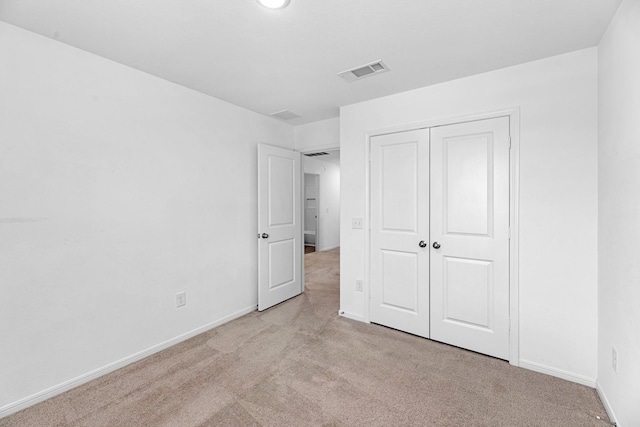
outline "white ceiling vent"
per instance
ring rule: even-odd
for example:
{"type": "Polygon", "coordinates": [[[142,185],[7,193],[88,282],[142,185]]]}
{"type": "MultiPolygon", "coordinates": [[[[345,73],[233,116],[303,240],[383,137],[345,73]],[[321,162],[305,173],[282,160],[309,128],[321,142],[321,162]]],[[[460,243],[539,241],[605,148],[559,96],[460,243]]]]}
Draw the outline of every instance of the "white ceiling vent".
{"type": "Polygon", "coordinates": [[[380,60],[365,65],[338,73],[338,76],[343,77],[347,82],[351,82],[363,78],[377,74],[389,71],[389,68],[380,60]]]}
{"type": "Polygon", "coordinates": [[[276,118],[283,120],[288,120],[301,117],[301,116],[297,114],[287,110],[282,110],[282,111],[271,113],[270,116],[276,118]]]}

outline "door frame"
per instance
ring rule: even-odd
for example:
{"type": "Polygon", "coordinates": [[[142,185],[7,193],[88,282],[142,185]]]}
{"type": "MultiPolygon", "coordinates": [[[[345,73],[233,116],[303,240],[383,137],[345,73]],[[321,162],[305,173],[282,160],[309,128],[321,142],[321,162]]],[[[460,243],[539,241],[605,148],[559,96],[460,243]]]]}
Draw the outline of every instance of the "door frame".
{"type": "Polygon", "coordinates": [[[461,123],[503,117],[509,117],[509,130],[511,142],[510,149],[510,178],[509,210],[510,232],[509,255],[509,311],[510,317],[509,340],[509,364],[519,367],[519,192],[519,157],[520,107],[512,107],[504,109],[475,114],[449,117],[405,124],[387,128],[370,130],[365,133],[365,208],[364,228],[369,231],[365,234],[365,259],[364,282],[368,285],[364,286],[365,308],[364,322],[370,323],[370,302],[371,294],[370,290],[371,276],[371,225],[371,138],[375,136],[401,132],[456,124],[461,123]]]}

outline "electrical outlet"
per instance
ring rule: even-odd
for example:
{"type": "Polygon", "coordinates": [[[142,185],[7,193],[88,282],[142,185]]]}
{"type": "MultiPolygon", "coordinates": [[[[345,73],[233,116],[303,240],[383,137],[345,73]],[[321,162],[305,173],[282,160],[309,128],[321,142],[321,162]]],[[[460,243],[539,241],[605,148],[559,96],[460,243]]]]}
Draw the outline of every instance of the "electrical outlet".
{"type": "Polygon", "coordinates": [[[363,219],[361,218],[352,218],[352,229],[362,229],[363,227],[362,222],[363,224],[363,219]]]}
{"type": "Polygon", "coordinates": [[[361,280],[356,280],[356,291],[363,292],[363,281],[361,280]]]}
{"type": "Polygon", "coordinates": [[[612,347],[612,367],[615,373],[616,372],[617,374],[618,364],[618,355],[617,351],[615,347],[612,347]]]}
{"type": "Polygon", "coordinates": [[[181,292],[176,294],[176,307],[181,307],[186,305],[186,292],[181,292]]]}

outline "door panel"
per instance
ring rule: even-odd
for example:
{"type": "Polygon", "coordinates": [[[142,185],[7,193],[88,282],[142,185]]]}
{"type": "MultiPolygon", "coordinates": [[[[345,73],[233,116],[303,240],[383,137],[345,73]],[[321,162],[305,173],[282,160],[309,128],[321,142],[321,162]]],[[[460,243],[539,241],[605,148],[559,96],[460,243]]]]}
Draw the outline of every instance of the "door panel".
{"type": "Polygon", "coordinates": [[[381,230],[386,231],[417,233],[418,187],[418,172],[419,166],[417,160],[418,148],[418,141],[401,143],[393,143],[385,145],[379,147],[379,158],[381,162],[380,179],[382,194],[380,200],[382,212],[381,230]]]}
{"type": "Polygon", "coordinates": [[[258,275],[258,309],[263,310],[301,293],[302,289],[302,251],[301,189],[300,154],[286,149],[258,144],[258,233],[259,242],[258,257],[259,268],[258,275]]]}
{"type": "Polygon", "coordinates": [[[456,138],[448,138],[443,147],[444,164],[443,168],[445,192],[443,203],[445,226],[447,233],[488,235],[491,222],[490,216],[492,207],[489,201],[493,189],[490,184],[491,176],[492,139],[490,134],[475,135],[456,138]]]}
{"type": "Polygon", "coordinates": [[[382,304],[384,307],[416,313],[418,308],[417,303],[418,281],[418,270],[417,255],[414,253],[386,250],[382,250],[382,263],[381,267],[382,273],[382,304]]]}
{"type": "Polygon", "coordinates": [[[493,300],[491,296],[493,292],[493,270],[491,261],[456,258],[452,257],[443,257],[444,264],[443,268],[444,310],[443,317],[446,322],[462,324],[462,326],[472,326],[490,330],[493,323],[493,300]]]}
{"type": "Polygon", "coordinates": [[[507,117],[431,128],[431,240],[439,244],[441,248],[430,247],[431,257],[430,285],[431,289],[431,338],[437,340],[504,359],[509,356],[509,120],[507,117]]]}
{"type": "Polygon", "coordinates": [[[371,285],[370,319],[374,322],[425,337],[429,337],[429,298],[428,279],[429,263],[428,248],[422,248],[417,245],[422,240],[429,242],[428,227],[429,159],[427,130],[414,131],[373,137],[371,143],[371,285]]]}
{"type": "Polygon", "coordinates": [[[269,265],[271,266],[269,278],[269,289],[272,290],[290,284],[295,281],[296,277],[295,270],[295,239],[286,239],[280,241],[268,244],[269,252],[269,265]]]}
{"type": "Polygon", "coordinates": [[[294,182],[295,170],[295,158],[283,157],[273,155],[267,157],[268,166],[267,177],[268,181],[267,185],[268,193],[268,206],[269,218],[268,227],[281,226],[291,226],[295,225],[295,215],[294,204],[295,200],[294,189],[296,183],[294,182]]]}

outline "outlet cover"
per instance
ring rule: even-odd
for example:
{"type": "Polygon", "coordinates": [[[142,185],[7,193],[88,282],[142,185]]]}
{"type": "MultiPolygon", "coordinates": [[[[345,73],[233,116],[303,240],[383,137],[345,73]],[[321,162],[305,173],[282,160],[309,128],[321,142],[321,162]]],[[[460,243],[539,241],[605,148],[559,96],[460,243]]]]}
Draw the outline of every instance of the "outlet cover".
{"type": "Polygon", "coordinates": [[[363,281],[361,280],[356,280],[356,291],[363,292],[363,281]]]}

